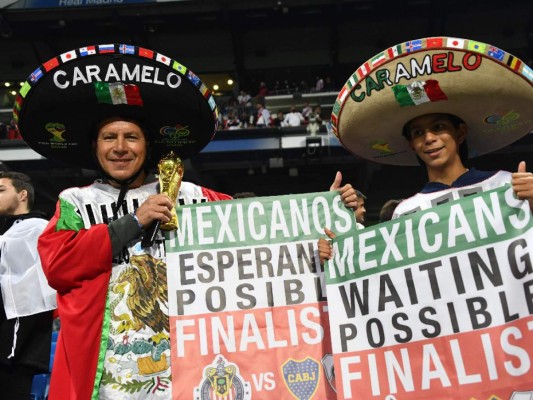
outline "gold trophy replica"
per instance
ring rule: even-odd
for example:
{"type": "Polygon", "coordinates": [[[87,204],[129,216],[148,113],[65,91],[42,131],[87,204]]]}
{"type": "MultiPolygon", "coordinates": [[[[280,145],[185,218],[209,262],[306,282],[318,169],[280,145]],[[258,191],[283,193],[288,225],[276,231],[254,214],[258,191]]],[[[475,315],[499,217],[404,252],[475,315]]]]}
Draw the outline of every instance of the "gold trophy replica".
{"type": "MultiPolygon", "coordinates": [[[[160,193],[166,193],[175,205],[176,203],[184,172],[183,164],[180,158],[171,151],[170,153],[162,157],[158,164],[160,189],[160,193]]],[[[159,221],[154,222],[147,230],[141,243],[142,247],[151,247],[154,243],[160,227],[163,230],[174,230],[178,228],[179,224],[175,208],[172,208],[172,217],[170,221],[162,225],[159,221]]]]}
{"type": "MultiPolygon", "coordinates": [[[[168,155],[164,156],[158,163],[160,192],[167,194],[174,203],[176,203],[184,172],[183,164],[180,158],[171,151],[168,155]]],[[[161,224],[160,228],[164,230],[173,230],[177,229],[179,225],[175,208],[172,208],[172,219],[168,222],[164,224],[161,224]]]]}

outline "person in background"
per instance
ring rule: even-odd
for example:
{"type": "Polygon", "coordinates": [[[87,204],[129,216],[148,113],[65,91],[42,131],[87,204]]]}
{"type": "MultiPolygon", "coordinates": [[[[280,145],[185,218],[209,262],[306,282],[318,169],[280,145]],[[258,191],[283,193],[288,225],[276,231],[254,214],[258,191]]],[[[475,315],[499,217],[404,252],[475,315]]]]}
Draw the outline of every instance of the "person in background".
{"type": "Polygon", "coordinates": [[[238,104],[238,111],[239,115],[243,113],[245,113],[249,114],[252,110],[252,98],[245,90],[241,90],[237,98],[238,104]]]}
{"type": "Polygon", "coordinates": [[[17,172],[0,172],[0,284],[1,288],[0,307],[0,384],[2,388],[2,398],[13,400],[29,400],[34,375],[49,372],[53,314],[56,307],[56,292],[48,284],[42,268],[37,249],[37,239],[48,223],[45,213],[32,210],[34,202],[34,189],[30,179],[27,175],[17,172]]]}
{"type": "Polygon", "coordinates": [[[235,111],[229,111],[227,116],[228,117],[224,119],[223,123],[224,129],[231,130],[239,129],[243,126],[241,122],[236,115],[235,111]]]}
{"type": "Polygon", "coordinates": [[[262,80],[259,84],[258,92],[256,95],[256,97],[258,101],[264,101],[264,97],[268,95],[269,94],[269,90],[267,84],[263,81],[262,80]]]}
{"type": "Polygon", "coordinates": [[[364,229],[365,218],[366,214],[365,201],[367,198],[362,192],[356,189],[357,201],[357,208],[355,211],[355,215],[358,226],[357,225],[358,229],[364,229]]]}
{"type": "Polygon", "coordinates": [[[269,111],[262,102],[257,102],[256,105],[256,113],[254,126],[262,128],[271,126],[271,115],[269,111]]]}
{"type": "Polygon", "coordinates": [[[380,211],[379,216],[379,223],[385,222],[391,220],[395,209],[402,200],[400,199],[390,199],[384,203],[380,211]]]}
{"type": "Polygon", "coordinates": [[[328,92],[334,91],[335,90],[334,83],[331,77],[329,76],[327,76],[324,83],[323,91],[328,92]]]}
{"type": "Polygon", "coordinates": [[[283,111],[278,111],[276,117],[273,121],[273,125],[276,127],[285,127],[284,119],[285,117],[283,111]]]}
{"type": "Polygon", "coordinates": [[[301,113],[304,118],[304,119],[308,120],[310,115],[313,111],[313,109],[309,103],[308,101],[303,108],[301,112],[301,113]]]}
{"type": "Polygon", "coordinates": [[[324,116],[322,114],[322,109],[320,105],[319,105],[315,107],[314,113],[316,117],[316,120],[319,125],[322,125],[324,120],[324,116]]]}
{"type": "Polygon", "coordinates": [[[297,111],[295,106],[291,106],[290,110],[285,116],[284,120],[285,126],[290,127],[294,127],[301,126],[304,121],[304,118],[301,113],[297,111]]]}
{"type": "Polygon", "coordinates": [[[14,120],[11,120],[9,125],[7,125],[7,139],[15,140],[19,140],[22,139],[22,138],[17,128],[16,124],[14,120]]]}
{"type": "Polygon", "coordinates": [[[239,119],[241,126],[241,128],[245,129],[254,127],[253,124],[254,116],[249,114],[245,112],[241,114],[240,113],[239,119]]]}
{"type": "Polygon", "coordinates": [[[322,92],[324,88],[324,81],[322,77],[318,76],[317,76],[315,80],[315,92],[322,92]]]}

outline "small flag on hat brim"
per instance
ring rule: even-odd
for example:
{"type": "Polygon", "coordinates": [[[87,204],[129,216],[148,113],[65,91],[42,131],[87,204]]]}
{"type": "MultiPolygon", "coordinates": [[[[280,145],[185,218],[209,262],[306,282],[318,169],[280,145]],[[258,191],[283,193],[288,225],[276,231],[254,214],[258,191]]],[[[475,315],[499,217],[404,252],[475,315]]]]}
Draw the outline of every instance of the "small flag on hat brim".
{"type": "Polygon", "coordinates": [[[60,57],[63,63],[73,60],[77,58],[77,55],[75,51],[73,50],[64,53],[60,55],[60,57]]]}
{"type": "Polygon", "coordinates": [[[19,93],[24,99],[25,97],[31,88],[30,84],[28,82],[24,82],[24,83],[21,88],[20,87],[19,93]]]}
{"type": "Polygon", "coordinates": [[[502,50],[494,46],[489,46],[487,53],[490,57],[494,58],[502,62],[505,56],[505,52],[502,50]]]}
{"type": "Polygon", "coordinates": [[[18,93],[15,99],[15,108],[19,111],[22,105],[23,101],[22,95],[21,97],[18,93]]]}
{"type": "Polygon", "coordinates": [[[401,54],[402,54],[402,49],[400,44],[389,48],[387,51],[389,58],[394,58],[401,54]]]}
{"type": "Polygon", "coordinates": [[[106,44],[102,45],[98,45],[98,50],[100,54],[105,53],[111,53],[115,51],[114,49],[114,45],[112,44],[106,44]]]}
{"type": "Polygon", "coordinates": [[[345,85],[340,92],[338,96],[338,98],[341,104],[345,102],[344,101],[346,98],[349,92],[348,88],[345,85]]]}
{"type": "Polygon", "coordinates": [[[361,65],[357,71],[356,71],[359,76],[360,79],[364,78],[369,72],[370,70],[370,66],[368,62],[364,63],[366,64],[361,65]]]}
{"type": "Polygon", "coordinates": [[[176,61],[174,61],[173,64],[173,69],[174,69],[180,73],[180,74],[185,75],[187,71],[187,68],[178,62],[176,61]]]}
{"type": "Polygon", "coordinates": [[[151,50],[140,47],[139,48],[138,50],[139,56],[151,59],[153,59],[154,52],[151,50]]]}
{"type": "Polygon", "coordinates": [[[168,57],[162,54],[158,53],[156,55],[156,61],[160,62],[168,66],[169,66],[172,60],[168,57]]]}
{"type": "Polygon", "coordinates": [[[48,72],[55,68],[59,65],[59,61],[57,57],[54,57],[43,64],[43,66],[47,72],[48,72]]]}
{"type": "Polygon", "coordinates": [[[442,47],[443,41],[444,40],[440,37],[431,37],[433,38],[428,38],[426,39],[426,43],[428,48],[441,47],[442,47]]]}
{"type": "Polygon", "coordinates": [[[119,52],[122,54],[135,54],[135,47],[132,45],[121,44],[120,46],[119,44],[119,52]]]}
{"type": "Polygon", "coordinates": [[[424,103],[433,102],[444,100],[447,100],[447,96],[441,89],[437,80],[430,80],[426,81],[415,81],[408,85],[397,85],[392,88],[396,99],[401,107],[408,106],[419,105],[424,103]]]}
{"type": "Polygon", "coordinates": [[[518,71],[520,68],[522,64],[521,60],[511,55],[510,54],[508,61],[507,60],[507,65],[512,69],[516,71],[518,71]]]}
{"type": "Polygon", "coordinates": [[[373,68],[374,68],[380,65],[385,62],[386,58],[384,52],[382,52],[380,53],[371,59],[371,63],[373,68]]]}
{"type": "Polygon", "coordinates": [[[529,81],[533,81],[533,71],[528,65],[524,64],[523,64],[522,75],[528,79],[529,81]]]}
{"type": "Polygon", "coordinates": [[[96,54],[96,50],[95,46],[89,46],[85,47],[79,48],[80,56],[84,57],[90,55],[96,54]]]}
{"type": "Polygon", "coordinates": [[[354,75],[351,75],[347,82],[349,87],[352,88],[356,85],[358,77],[354,75]]]}
{"type": "Polygon", "coordinates": [[[409,53],[423,49],[422,48],[422,40],[420,39],[416,39],[418,40],[414,40],[406,42],[405,45],[406,52],[409,53]]]}
{"type": "Polygon", "coordinates": [[[465,48],[464,47],[465,41],[464,39],[452,38],[448,38],[447,41],[447,47],[461,49],[465,48]]]}
{"type": "Polygon", "coordinates": [[[201,83],[200,78],[193,73],[193,72],[189,70],[188,75],[187,75],[189,80],[196,86],[199,87],[201,83]]]}
{"type": "Polygon", "coordinates": [[[30,82],[33,84],[37,82],[43,75],[43,73],[40,67],[33,71],[29,78],[30,82]]]}
{"type": "Polygon", "coordinates": [[[482,54],[485,52],[486,44],[480,42],[469,40],[468,43],[468,50],[471,50],[482,54]]]}
{"type": "Polygon", "coordinates": [[[95,93],[99,104],[112,104],[114,105],[123,104],[139,106],[143,106],[142,98],[141,98],[138,86],[131,84],[124,84],[120,82],[111,83],[103,82],[95,82],[95,93]]]}

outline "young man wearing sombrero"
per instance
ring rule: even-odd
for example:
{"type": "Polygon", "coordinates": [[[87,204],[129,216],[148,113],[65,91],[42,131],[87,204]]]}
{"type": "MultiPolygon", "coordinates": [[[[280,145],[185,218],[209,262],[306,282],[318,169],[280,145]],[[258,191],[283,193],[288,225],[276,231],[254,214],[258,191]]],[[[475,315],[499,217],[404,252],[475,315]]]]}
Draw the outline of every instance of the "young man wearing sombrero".
{"type": "MultiPolygon", "coordinates": [[[[471,40],[441,37],[409,41],[396,45],[380,53],[361,66],[349,79],[339,94],[332,115],[334,131],[346,148],[355,154],[373,161],[396,165],[415,165],[419,163],[426,168],[429,181],[420,193],[402,202],[395,210],[394,217],[424,209],[480,191],[492,189],[510,182],[518,198],[527,199],[533,211],[533,174],[526,172],[526,162],[521,162],[514,174],[503,171],[486,172],[466,168],[465,163],[469,156],[478,156],[501,148],[515,141],[533,129],[533,72],[527,65],[517,58],[493,46],[471,40]]],[[[319,246],[322,260],[331,257],[330,243],[321,239],[319,246]]]]}
{"type": "MultiPolygon", "coordinates": [[[[101,45],[77,49],[50,60],[32,73],[18,97],[14,112],[23,137],[32,148],[44,156],[86,168],[99,168],[104,178],[87,187],[67,189],[61,193],[54,216],[38,243],[44,269],[51,286],[57,289],[61,327],[54,364],[49,399],[73,400],[84,399],[172,399],[166,266],[164,242],[160,234],[154,242],[145,241],[156,221],[164,225],[171,220],[174,205],[228,199],[232,197],[188,182],[181,182],[175,201],[157,190],[158,181],[148,172],[161,158],[160,181],[168,173],[181,179],[183,170],[170,151],[185,158],[200,151],[211,139],[216,128],[217,111],[213,97],[197,76],[176,61],[148,49],[127,45],[101,45]]],[[[339,190],[346,205],[350,207],[355,203],[355,190],[349,185],[341,186],[339,173],[331,189],[339,190]]]]}

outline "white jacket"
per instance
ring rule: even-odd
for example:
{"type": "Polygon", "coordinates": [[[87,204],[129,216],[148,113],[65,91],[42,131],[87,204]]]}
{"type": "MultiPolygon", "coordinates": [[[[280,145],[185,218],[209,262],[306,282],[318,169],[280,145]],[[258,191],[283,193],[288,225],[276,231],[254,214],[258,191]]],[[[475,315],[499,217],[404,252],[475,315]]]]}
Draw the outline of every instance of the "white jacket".
{"type": "Polygon", "coordinates": [[[49,222],[40,218],[30,218],[17,221],[0,237],[0,283],[6,317],[9,319],[31,315],[56,309],[56,291],[50,287],[43,272],[37,248],[37,242],[38,238],[49,222]]]}

